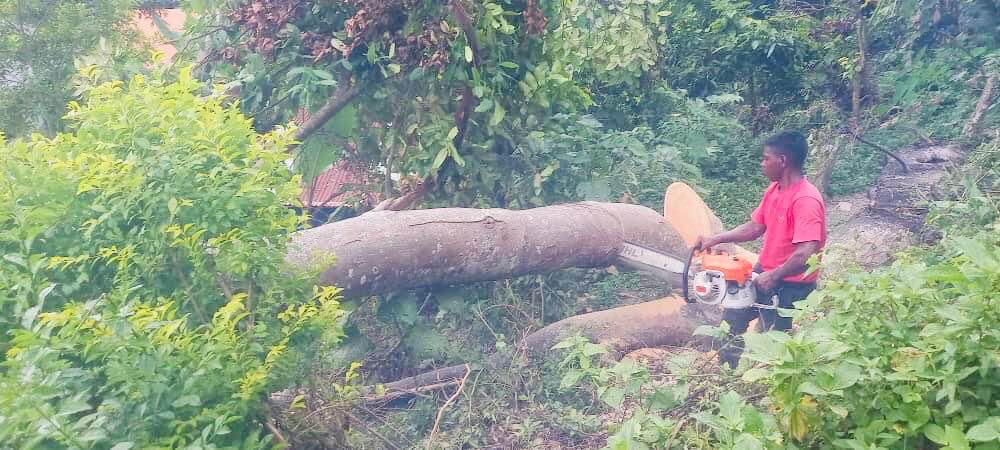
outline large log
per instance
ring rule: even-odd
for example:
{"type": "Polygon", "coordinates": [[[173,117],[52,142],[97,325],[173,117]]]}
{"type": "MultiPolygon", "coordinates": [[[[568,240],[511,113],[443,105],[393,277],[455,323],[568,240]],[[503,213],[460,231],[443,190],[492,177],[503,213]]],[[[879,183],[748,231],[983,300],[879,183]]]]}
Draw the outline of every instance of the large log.
{"type": "MultiPolygon", "coordinates": [[[[571,267],[588,268],[628,263],[619,257],[628,242],[684,259],[688,248],[676,230],[658,213],[644,206],[615,203],[582,202],[524,210],[447,208],[406,211],[379,211],[295,233],[286,260],[293,265],[305,266],[335,255],[336,263],[325,269],[320,278],[320,284],[340,286],[346,296],[372,295],[421,286],[455,284],[509,278],[528,274],[543,273],[571,267]]],[[[671,278],[668,274],[660,273],[660,277],[671,278]]]]}
{"type": "Polygon", "coordinates": [[[697,338],[692,332],[700,325],[718,325],[721,320],[721,309],[715,306],[688,303],[679,297],[674,296],[575,316],[555,322],[532,333],[524,339],[526,348],[533,353],[544,353],[554,345],[567,337],[579,334],[594,342],[605,344],[615,355],[616,359],[631,351],[646,347],[695,345],[701,347],[710,345],[710,340],[697,338]]]}
{"type": "MultiPolygon", "coordinates": [[[[321,283],[344,287],[347,295],[363,295],[432,284],[448,284],[496,279],[573,267],[600,267],[614,264],[654,272],[661,278],[671,278],[661,270],[637,263],[635,248],[628,249],[628,243],[684,259],[689,246],[699,234],[718,233],[722,228],[722,223],[691,188],[679,182],[668,187],[664,202],[667,219],[650,209],[634,205],[585,202],[520,211],[459,209],[437,209],[401,212],[379,211],[296,234],[287,261],[304,266],[334,253],[337,263],[323,272],[321,283]]],[[[678,297],[672,297],[572,317],[550,324],[528,335],[522,343],[530,355],[543,355],[561,339],[578,334],[609,346],[616,356],[647,346],[700,344],[692,334],[697,325],[718,324],[722,311],[712,306],[688,304],[678,297]]],[[[364,401],[383,402],[453,385],[467,373],[468,365],[462,363],[364,390],[364,401]]],[[[315,404],[311,411],[329,411],[323,400],[301,390],[288,390],[271,394],[278,428],[284,428],[298,420],[326,425],[335,419],[309,413],[298,419],[289,405],[300,394],[315,404]]],[[[498,353],[484,358],[484,367],[501,367],[504,359],[498,353]]],[[[753,254],[734,246],[736,252],[754,258],[753,254]]]]}

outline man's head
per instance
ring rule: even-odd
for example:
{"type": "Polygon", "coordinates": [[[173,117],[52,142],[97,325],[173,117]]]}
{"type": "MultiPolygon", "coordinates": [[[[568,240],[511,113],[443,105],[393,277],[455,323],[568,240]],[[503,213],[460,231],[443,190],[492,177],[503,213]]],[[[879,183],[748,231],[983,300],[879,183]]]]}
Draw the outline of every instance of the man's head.
{"type": "Polygon", "coordinates": [[[804,135],[796,131],[784,131],[768,138],[764,144],[763,158],[761,164],[764,174],[772,181],[779,181],[787,171],[798,173],[802,172],[808,151],[807,141],[804,135]]]}

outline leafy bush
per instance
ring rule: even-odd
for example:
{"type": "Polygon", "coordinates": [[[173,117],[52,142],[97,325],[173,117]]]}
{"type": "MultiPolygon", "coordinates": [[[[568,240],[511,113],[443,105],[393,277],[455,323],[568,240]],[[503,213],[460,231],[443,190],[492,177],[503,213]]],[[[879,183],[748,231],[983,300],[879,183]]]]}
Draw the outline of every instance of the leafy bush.
{"type": "Polygon", "coordinates": [[[607,449],[619,450],[632,449],[662,448],[671,441],[672,431],[679,426],[674,420],[661,417],[658,413],[676,407],[688,399],[689,386],[683,381],[675,385],[653,385],[649,370],[628,357],[614,364],[607,364],[597,359],[606,356],[608,350],[605,346],[590,342],[582,336],[571,336],[554,345],[552,350],[566,350],[560,366],[565,371],[560,383],[560,390],[575,389],[583,382],[594,391],[595,396],[606,406],[615,409],[621,409],[627,402],[633,406],[628,418],[614,429],[608,440],[607,449]]]}
{"type": "Polygon", "coordinates": [[[943,242],[929,250],[912,250],[889,267],[871,274],[859,273],[832,282],[812,296],[799,315],[820,317],[792,336],[778,333],[748,336],[748,357],[767,366],[745,372],[745,381],[763,381],[768,387],[771,406],[791,438],[807,447],[868,448],[928,448],[935,444],[949,449],[1000,448],[1000,409],[997,405],[1000,335],[995,326],[1000,320],[997,292],[1000,284],[1000,223],[996,222],[998,204],[988,197],[977,197],[974,209],[939,204],[937,219],[956,214],[953,218],[976,223],[971,235],[947,233],[943,242]]]}
{"type": "Polygon", "coordinates": [[[119,82],[102,84],[88,91],[86,105],[71,104],[69,118],[74,133],[1,144],[0,210],[0,332],[11,338],[0,343],[4,354],[0,374],[0,446],[17,448],[86,447],[212,447],[253,448],[271,445],[263,426],[265,394],[292,375],[310,345],[338,341],[342,316],[335,288],[313,289],[310,274],[286,273],[282,259],[289,235],[303,220],[288,209],[299,187],[284,164],[286,133],[256,134],[236,107],[223,105],[221,98],[197,96],[200,87],[184,70],[175,84],[134,78],[127,87],[119,82]]]}

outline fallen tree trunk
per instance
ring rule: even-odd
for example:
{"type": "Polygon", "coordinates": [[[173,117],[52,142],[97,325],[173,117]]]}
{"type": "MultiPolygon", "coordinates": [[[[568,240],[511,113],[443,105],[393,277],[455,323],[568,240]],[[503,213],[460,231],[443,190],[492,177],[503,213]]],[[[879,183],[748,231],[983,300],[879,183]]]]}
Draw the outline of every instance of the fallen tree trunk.
{"type": "MultiPolygon", "coordinates": [[[[644,206],[614,203],[582,202],[526,210],[446,208],[409,211],[378,211],[296,233],[286,259],[290,264],[305,267],[335,255],[336,263],[324,270],[319,284],[340,286],[348,297],[378,294],[422,286],[454,284],[501,279],[574,267],[582,268],[601,267],[617,264],[639,268],[620,256],[628,243],[665,253],[681,260],[686,257],[687,245],[677,232],[660,214],[644,206]]],[[[661,271],[660,276],[669,280],[675,277],[661,271]]]]}
{"type": "MultiPolygon", "coordinates": [[[[658,250],[683,260],[690,244],[699,236],[721,232],[724,226],[696,192],[684,183],[674,183],[666,190],[664,201],[665,218],[643,206],[587,202],[518,211],[503,210],[447,209],[372,213],[297,234],[289,261],[304,265],[328,252],[336,253],[338,264],[324,272],[322,282],[344,287],[351,296],[442,282],[475,281],[551,271],[567,267],[600,267],[614,264],[655,273],[656,277],[670,279],[673,275],[643,262],[649,261],[635,245],[658,250]],[[381,266],[409,272],[368,279],[368,273],[386,274],[381,266]],[[364,269],[352,274],[348,268],[361,264],[364,269]]],[[[721,319],[720,308],[686,302],[677,296],[652,301],[574,316],[550,324],[526,336],[522,344],[530,355],[543,355],[560,340],[579,334],[591,341],[607,345],[615,358],[639,348],[658,346],[708,345],[710,340],[696,338],[692,333],[700,325],[717,325],[721,319]]],[[[465,374],[465,364],[438,369],[384,385],[381,394],[373,397],[374,388],[365,394],[369,401],[383,401],[413,394],[417,389],[449,384],[465,374]]],[[[734,245],[729,250],[755,261],[756,255],[734,245]]],[[[487,365],[497,362],[494,357],[487,358],[487,365]]]]}
{"type": "Polygon", "coordinates": [[[543,354],[562,339],[579,334],[594,342],[607,345],[616,358],[638,348],[662,346],[709,345],[711,340],[697,338],[692,334],[699,325],[719,325],[721,318],[721,309],[714,306],[687,303],[679,297],[668,297],[652,301],[574,316],[552,323],[527,336],[524,341],[526,348],[533,354],[543,354]]]}

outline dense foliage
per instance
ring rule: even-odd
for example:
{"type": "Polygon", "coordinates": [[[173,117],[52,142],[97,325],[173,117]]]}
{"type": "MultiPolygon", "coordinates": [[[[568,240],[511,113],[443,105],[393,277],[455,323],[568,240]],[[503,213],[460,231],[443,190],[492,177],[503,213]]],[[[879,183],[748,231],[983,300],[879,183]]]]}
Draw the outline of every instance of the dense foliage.
{"type": "Polygon", "coordinates": [[[198,96],[200,85],[183,72],[178,82],[167,84],[138,77],[128,83],[104,83],[86,93],[87,103],[69,105],[72,133],[3,143],[0,164],[0,250],[5,264],[0,265],[0,331],[4,336],[0,382],[0,442],[15,448],[252,447],[267,446],[271,438],[264,430],[264,398],[275,381],[293,375],[307,346],[334,344],[339,338],[340,311],[335,288],[313,289],[306,274],[288,274],[283,267],[284,244],[301,219],[285,206],[295,198],[298,186],[284,164],[287,133],[256,134],[236,107],[222,105],[220,98],[198,96]]]}
{"type": "Polygon", "coordinates": [[[951,234],[935,247],[926,251],[915,250],[876,274],[856,274],[833,282],[813,297],[813,305],[800,313],[817,316],[792,337],[774,333],[756,336],[749,341],[750,358],[767,366],[743,374],[746,381],[761,381],[768,386],[773,409],[792,439],[807,447],[831,445],[841,448],[924,448],[936,444],[950,449],[995,448],[1000,444],[1000,429],[996,428],[1000,411],[996,406],[998,361],[995,356],[1000,348],[1000,339],[994,325],[998,320],[997,290],[1000,285],[1000,232],[996,202],[986,197],[974,196],[955,214],[972,221],[979,230],[971,235],[951,234]]]}
{"type": "Polygon", "coordinates": [[[132,33],[125,27],[132,11],[130,2],[119,0],[104,0],[89,2],[54,2],[39,0],[6,0],[0,3],[0,40],[0,88],[5,92],[0,98],[0,130],[11,136],[25,136],[34,131],[41,131],[50,135],[62,129],[61,117],[66,113],[66,102],[73,98],[73,89],[69,81],[77,70],[74,60],[93,50],[105,39],[107,45],[121,44],[129,40],[132,33]]]}
{"type": "Polygon", "coordinates": [[[309,383],[322,384],[332,404],[319,415],[345,427],[327,432],[357,447],[540,447],[553,438],[596,448],[996,448],[1000,424],[995,406],[997,251],[997,106],[981,111],[980,133],[963,132],[989,79],[1000,71],[1000,12],[991,0],[826,1],[817,2],[626,0],[361,1],[191,0],[186,33],[175,40],[181,59],[150,70],[125,42],[131,2],[3,2],[0,32],[0,129],[23,140],[3,141],[0,152],[0,448],[272,447],[285,439],[272,430],[268,392],[309,383]],[[293,211],[302,177],[308,179],[340,158],[370,169],[376,178],[366,189],[390,196],[423,191],[423,205],[527,207],[584,199],[636,202],[660,209],[664,185],[680,179],[693,184],[730,226],[744,221],[764,185],[758,166],[761,138],[784,126],[808,132],[814,160],[834,159],[829,194],[863,191],[876,178],[882,154],[854,139],[854,132],[892,149],[944,141],[979,147],[970,154],[981,187],[956,203],[938,205],[931,224],[946,231],[941,245],[908,251],[894,266],[872,273],[856,270],[824,287],[803,317],[799,334],[750,337],[751,368],[739,376],[716,372],[710,356],[676,353],[659,369],[626,360],[608,364],[606,349],[575,337],[556,346],[567,353],[541,370],[520,361],[516,345],[525,334],[568,316],[662,295],[664,288],[632,274],[568,271],[463,287],[438,287],[340,303],[335,288],[311,289],[311,274],[289,273],[281,262],[289,234],[306,222],[293,211]],[[476,374],[447,404],[437,391],[419,395],[401,411],[354,408],[361,387],[449,364],[481,360],[486,353],[510,362],[508,370],[476,374]]]}

